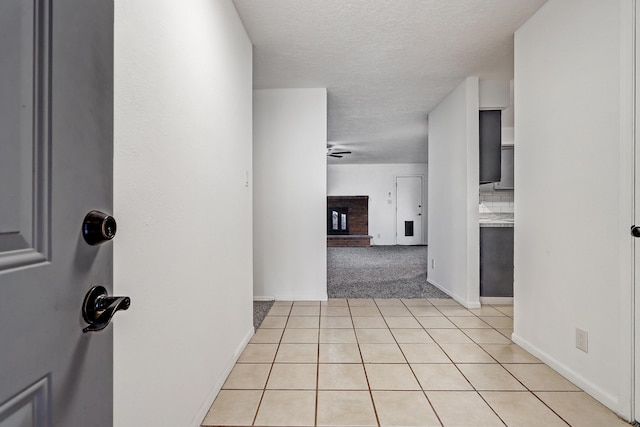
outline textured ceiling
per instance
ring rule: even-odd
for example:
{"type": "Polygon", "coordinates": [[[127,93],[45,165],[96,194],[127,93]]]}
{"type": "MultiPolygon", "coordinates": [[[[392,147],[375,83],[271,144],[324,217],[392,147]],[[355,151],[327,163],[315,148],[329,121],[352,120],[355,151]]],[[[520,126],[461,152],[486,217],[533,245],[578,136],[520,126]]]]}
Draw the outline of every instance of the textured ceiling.
{"type": "Polygon", "coordinates": [[[328,93],[328,144],[340,149],[347,149],[353,152],[341,159],[329,158],[329,163],[413,163],[427,161],[427,114],[468,75],[491,79],[511,79],[513,74],[513,32],[547,0],[233,0],[254,46],[254,89],[327,87],[328,93]]]}

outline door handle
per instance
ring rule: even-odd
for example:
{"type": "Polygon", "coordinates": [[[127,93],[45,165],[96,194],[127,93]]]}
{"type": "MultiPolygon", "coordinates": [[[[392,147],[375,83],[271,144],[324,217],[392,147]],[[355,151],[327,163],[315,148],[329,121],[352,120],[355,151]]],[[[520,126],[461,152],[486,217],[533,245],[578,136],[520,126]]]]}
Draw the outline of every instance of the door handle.
{"type": "Polygon", "coordinates": [[[632,236],[637,238],[640,237],[640,226],[632,225],[631,228],[631,232],[632,236]]]}
{"type": "Polygon", "coordinates": [[[85,321],[89,325],[83,329],[83,333],[99,331],[107,327],[117,311],[129,309],[130,303],[130,297],[120,297],[108,296],[107,290],[102,286],[93,286],[87,293],[84,300],[82,308],[82,314],[85,321]]]}

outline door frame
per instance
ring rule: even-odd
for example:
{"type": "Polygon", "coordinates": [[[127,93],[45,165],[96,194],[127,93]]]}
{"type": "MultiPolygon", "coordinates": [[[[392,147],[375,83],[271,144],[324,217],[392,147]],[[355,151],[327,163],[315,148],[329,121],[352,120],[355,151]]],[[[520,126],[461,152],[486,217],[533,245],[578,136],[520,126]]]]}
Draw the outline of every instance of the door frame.
{"type": "Polygon", "coordinates": [[[394,175],[395,193],[395,201],[394,228],[396,232],[394,241],[397,246],[398,244],[398,236],[397,232],[398,228],[398,178],[415,178],[417,177],[421,179],[421,204],[422,208],[421,223],[421,233],[419,245],[425,245],[427,241],[426,232],[426,202],[427,198],[425,192],[426,188],[424,174],[410,174],[408,175],[394,175]]]}
{"type": "Polygon", "coordinates": [[[636,379],[640,382],[640,361],[635,362],[640,355],[640,328],[636,326],[640,320],[640,290],[640,270],[636,269],[635,260],[640,254],[636,254],[634,238],[630,235],[630,227],[635,221],[637,214],[636,204],[640,204],[640,200],[635,201],[635,195],[639,182],[636,176],[640,177],[640,148],[637,143],[636,135],[640,128],[640,121],[637,115],[639,98],[637,92],[640,79],[636,62],[639,44],[636,31],[640,18],[637,0],[621,0],[620,37],[621,42],[620,91],[620,138],[619,142],[620,176],[619,234],[620,238],[619,248],[620,252],[619,263],[619,334],[621,346],[621,364],[619,376],[619,396],[617,413],[631,421],[640,417],[640,385],[636,387],[636,379]]]}

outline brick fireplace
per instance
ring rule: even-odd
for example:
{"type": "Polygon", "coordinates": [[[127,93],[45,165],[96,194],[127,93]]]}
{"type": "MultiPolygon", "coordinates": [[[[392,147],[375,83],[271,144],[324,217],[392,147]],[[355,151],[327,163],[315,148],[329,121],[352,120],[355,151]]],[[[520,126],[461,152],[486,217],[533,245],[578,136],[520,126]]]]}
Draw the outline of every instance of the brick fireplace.
{"type": "Polygon", "coordinates": [[[327,246],[332,247],[369,247],[371,236],[368,235],[368,196],[327,196],[327,246]]]}

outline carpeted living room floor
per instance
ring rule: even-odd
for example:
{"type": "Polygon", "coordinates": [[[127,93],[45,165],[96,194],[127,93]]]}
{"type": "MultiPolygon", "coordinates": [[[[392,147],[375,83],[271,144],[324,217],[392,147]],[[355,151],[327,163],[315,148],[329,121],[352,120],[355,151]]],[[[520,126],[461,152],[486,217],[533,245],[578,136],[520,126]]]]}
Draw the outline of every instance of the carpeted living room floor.
{"type": "Polygon", "coordinates": [[[327,248],[327,286],[329,298],[450,298],[446,294],[427,282],[427,246],[374,246],[362,248],[347,248],[333,247],[327,248]]]}
{"type": "MultiPolygon", "coordinates": [[[[329,298],[450,298],[446,294],[428,283],[426,278],[427,266],[427,246],[374,246],[362,248],[351,248],[331,247],[327,248],[327,289],[329,298]]],[[[254,301],[254,325],[257,329],[273,304],[273,301],[254,301]]]]}

